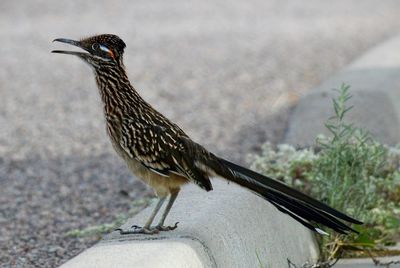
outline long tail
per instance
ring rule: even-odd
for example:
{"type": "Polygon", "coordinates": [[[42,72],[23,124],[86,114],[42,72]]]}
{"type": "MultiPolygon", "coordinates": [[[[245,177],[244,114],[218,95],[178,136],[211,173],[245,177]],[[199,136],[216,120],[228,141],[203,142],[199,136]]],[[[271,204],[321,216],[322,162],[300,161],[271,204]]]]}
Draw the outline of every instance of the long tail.
{"type": "Polygon", "coordinates": [[[359,233],[341,221],[343,220],[355,224],[361,224],[363,223],[346,215],[294,189],[287,186],[279,181],[272,179],[221,158],[216,158],[219,160],[210,165],[218,175],[225,178],[254,192],[274,205],[280,211],[287,214],[306,227],[318,233],[327,234],[318,228],[318,224],[324,225],[334,230],[339,233],[346,234],[351,231],[359,233]]]}

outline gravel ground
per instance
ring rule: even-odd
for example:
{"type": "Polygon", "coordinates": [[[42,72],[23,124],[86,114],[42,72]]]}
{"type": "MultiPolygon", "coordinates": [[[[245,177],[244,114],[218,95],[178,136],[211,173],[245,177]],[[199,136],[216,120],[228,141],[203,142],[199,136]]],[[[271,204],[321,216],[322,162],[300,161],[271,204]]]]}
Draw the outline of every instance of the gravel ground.
{"type": "Polygon", "coordinates": [[[0,49],[2,68],[0,72],[0,248],[0,262],[3,267],[54,267],[64,262],[95,242],[99,237],[73,238],[65,235],[69,230],[112,221],[119,214],[128,211],[133,199],[149,195],[150,191],[131,176],[121,161],[115,156],[105,134],[100,103],[91,70],[75,58],[48,53],[51,49],[61,48],[62,44],[51,43],[52,39],[59,37],[77,38],[97,33],[116,33],[127,42],[125,61],[131,78],[142,95],[157,108],[180,125],[195,139],[213,151],[230,159],[243,163],[247,153],[255,151],[264,140],[279,141],[284,131],[290,107],[305,92],[373,45],[396,33],[400,24],[398,19],[400,2],[375,0],[301,1],[264,0],[256,1],[122,1],[24,1],[1,0],[0,5],[0,26],[2,37],[0,49]],[[129,196],[121,194],[121,190],[128,192],[129,196]]]}

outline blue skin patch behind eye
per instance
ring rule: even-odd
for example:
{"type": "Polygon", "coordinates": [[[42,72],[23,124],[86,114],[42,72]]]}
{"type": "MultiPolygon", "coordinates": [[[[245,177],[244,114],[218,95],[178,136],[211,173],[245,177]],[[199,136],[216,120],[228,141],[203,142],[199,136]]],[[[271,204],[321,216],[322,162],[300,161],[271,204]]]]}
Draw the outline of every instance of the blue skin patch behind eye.
{"type": "Polygon", "coordinates": [[[100,49],[105,52],[108,53],[111,51],[105,46],[101,45],[100,44],[100,49]]]}

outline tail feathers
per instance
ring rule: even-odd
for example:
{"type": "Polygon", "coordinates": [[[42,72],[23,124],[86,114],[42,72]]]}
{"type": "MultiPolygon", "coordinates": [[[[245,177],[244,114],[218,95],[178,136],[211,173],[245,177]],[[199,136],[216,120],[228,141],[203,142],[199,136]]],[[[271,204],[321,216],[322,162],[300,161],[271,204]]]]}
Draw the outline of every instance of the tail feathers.
{"type": "Polygon", "coordinates": [[[280,211],[287,214],[306,227],[319,233],[323,232],[314,223],[318,223],[326,226],[340,233],[347,234],[349,231],[358,232],[342,222],[341,219],[358,225],[363,223],[350,217],[284,184],[255,172],[223,159],[218,160],[225,168],[220,169],[223,174],[217,173],[223,177],[251,190],[271,203],[280,211]],[[228,174],[227,170],[231,171],[228,174]]]}
{"type": "MultiPolygon", "coordinates": [[[[286,197],[277,193],[271,192],[265,197],[268,201],[273,202],[275,206],[280,206],[285,210],[287,214],[291,216],[298,215],[303,219],[316,222],[324,225],[340,233],[346,233],[349,231],[358,232],[356,231],[339,220],[323,211],[314,208],[308,205],[286,197]]],[[[310,229],[317,231],[315,226],[310,229]]],[[[299,220],[298,217],[294,219],[299,220]]],[[[305,223],[301,222],[303,225],[305,223]]]]}

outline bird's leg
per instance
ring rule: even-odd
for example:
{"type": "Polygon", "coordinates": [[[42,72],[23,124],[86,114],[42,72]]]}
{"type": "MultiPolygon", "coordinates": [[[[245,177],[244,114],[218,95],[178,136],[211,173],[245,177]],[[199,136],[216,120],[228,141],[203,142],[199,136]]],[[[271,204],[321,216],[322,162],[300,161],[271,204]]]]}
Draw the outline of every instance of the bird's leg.
{"type": "Polygon", "coordinates": [[[152,213],[148,219],[143,227],[140,227],[136,225],[134,225],[130,228],[133,228],[129,230],[116,229],[116,231],[120,231],[121,236],[122,235],[127,234],[154,234],[159,232],[160,231],[156,228],[150,228],[151,225],[154,219],[164,202],[166,198],[167,197],[160,197],[152,213]]]}
{"type": "Polygon", "coordinates": [[[160,231],[167,231],[176,229],[177,227],[178,222],[174,223],[176,224],[172,226],[164,226],[164,222],[171,208],[179,193],[179,189],[175,192],[171,193],[171,195],[168,203],[165,209],[159,222],[156,226],[155,228],[160,231]]]}
{"type": "Polygon", "coordinates": [[[166,198],[167,197],[161,197],[155,207],[152,213],[146,222],[143,228],[151,229],[150,228],[150,227],[154,219],[164,202],[166,198]]]}

